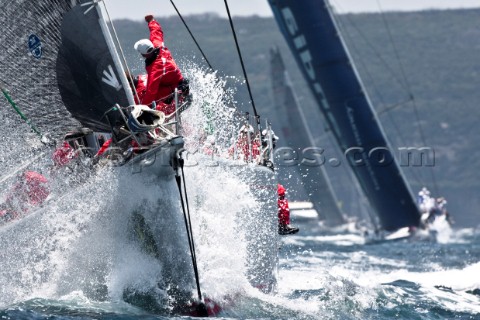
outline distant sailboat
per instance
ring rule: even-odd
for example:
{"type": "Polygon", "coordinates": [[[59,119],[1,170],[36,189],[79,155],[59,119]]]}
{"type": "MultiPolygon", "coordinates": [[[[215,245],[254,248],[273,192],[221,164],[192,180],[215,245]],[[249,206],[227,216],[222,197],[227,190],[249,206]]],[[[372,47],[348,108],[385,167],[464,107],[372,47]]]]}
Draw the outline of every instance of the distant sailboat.
{"type": "MultiPolygon", "coordinates": [[[[304,113],[293,90],[291,81],[288,75],[280,52],[277,47],[270,50],[271,66],[271,74],[273,90],[273,100],[276,108],[281,116],[281,134],[289,147],[294,147],[298,155],[309,147],[315,147],[314,139],[306,121],[304,113]]],[[[310,166],[304,163],[300,163],[296,165],[297,172],[299,173],[302,184],[308,196],[319,216],[320,220],[324,221],[326,226],[337,226],[345,224],[347,222],[339,206],[339,202],[335,195],[323,164],[319,165],[310,166]]]]}
{"type": "Polygon", "coordinates": [[[381,125],[366,93],[342,38],[339,32],[327,1],[323,0],[306,0],[302,1],[284,0],[269,0],[279,26],[301,70],[311,89],[328,125],[345,156],[371,206],[379,220],[381,230],[393,231],[406,227],[418,227],[420,223],[420,213],[412,193],[394,157],[381,125]]]}

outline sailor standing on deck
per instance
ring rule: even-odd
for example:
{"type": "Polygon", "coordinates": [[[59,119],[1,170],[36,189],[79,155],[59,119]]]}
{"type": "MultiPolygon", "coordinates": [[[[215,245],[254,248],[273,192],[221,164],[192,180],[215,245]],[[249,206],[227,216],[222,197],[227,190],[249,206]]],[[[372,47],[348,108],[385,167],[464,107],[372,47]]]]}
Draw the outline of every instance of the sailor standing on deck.
{"type": "Polygon", "coordinates": [[[179,88],[184,94],[188,94],[188,82],[184,79],[180,70],[174,60],[170,52],[164,44],[164,37],[162,28],[158,22],[154,19],[153,15],[146,15],[145,19],[148,24],[150,32],[150,39],[143,39],[136,42],[134,47],[145,59],[145,63],[148,79],[146,90],[141,102],[143,105],[148,105],[155,101],[157,105],[157,110],[161,111],[167,114],[172,113],[175,109],[172,110],[167,108],[172,101],[175,88],[179,88]],[[159,103],[159,100],[163,100],[163,103],[159,103]]]}

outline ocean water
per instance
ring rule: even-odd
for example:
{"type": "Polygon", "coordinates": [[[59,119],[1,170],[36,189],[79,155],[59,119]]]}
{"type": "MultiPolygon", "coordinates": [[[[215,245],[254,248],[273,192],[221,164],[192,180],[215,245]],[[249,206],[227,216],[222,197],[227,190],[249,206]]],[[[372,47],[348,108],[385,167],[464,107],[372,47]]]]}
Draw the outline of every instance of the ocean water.
{"type": "Polygon", "coordinates": [[[480,318],[479,274],[480,270],[479,256],[480,252],[479,230],[469,229],[456,229],[442,242],[405,240],[371,244],[367,244],[361,236],[354,234],[332,235],[323,235],[319,228],[311,227],[317,223],[311,219],[301,222],[302,234],[284,239],[280,271],[279,292],[291,306],[297,305],[300,318],[337,319],[476,319],[480,318]]]}
{"type": "MultiPolygon", "coordinates": [[[[256,227],[244,228],[242,212],[256,209],[255,197],[246,190],[245,183],[229,171],[208,180],[200,167],[187,167],[186,172],[191,193],[192,217],[202,293],[218,305],[216,317],[224,319],[480,319],[480,229],[453,229],[452,233],[438,235],[441,241],[400,241],[368,244],[363,236],[354,230],[335,233],[321,226],[314,212],[293,209],[292,220],[300,229],[299,234],[281,237],[278,252],[277,288],[274,292],[265,293],[251,286],[246,276],[246,261],[252,253],[245,248],[248,240],[256,236],[256,227]]],[[[81,166],[62,171],[51,171],[51,150],[45,150],[32,135],[24,135],[26,125],[13,116],[2,114],[0,119],[7,125],[0,127],[0,152],[2,165],[0,175],[0,203],[15,182],[16,176],[27,169],[38,171],[50,178],[53,197],[41,208],[34,209],[23,218],[0,227],[0,319],[183,319],[191,317],[174,313],[168,308],[142,308],[123,301],[123,290],[127,287],[139,292],[153,293],[157,303],[168,305],[172,298],[167,292],[155,289],[162,280],[162,267],[178,258],[177,253],[186,251],[187,244],[172,226],[182,222],[167,214],[176,208],[167,201],[179,195],[171,180],[159,186],[146,181],[122,181],[126,175],[107,167],[86,173],[81,166]],[[147,211],[160,201],[162,209],[158,211],[159,223],[163,223],[162,237],[175,242],[179,251],[166,252],[161,264],[132,243],[126,235],[130,213],[136,210],[131,199],[140,200],[147,211]]],[[[184,122],[187,148],[198,150],[201,133],[215,127],[218,144],[229,144],[229,134],[237,130],[231,92],[225,90],[223,81],[213,81],[199,70],[189,75],[196,100],[184,122]],[[215,117],[208,116],[209,108],[215,107],[215,117]]],[[[189,271],[173,263],[178,275],[188,277],[189,271]]]]}
{"type": "MultiPolygon", "coordinates": [[[[294,223],[302,229],[297,235],[282,237],[282,244],[279,250],[278,287],[275,293],[267,294],[245,286],[235,295],[221,303],[222,311],[216,316],[225,319],[480,319],[480,230],[468,229],[455,229],[447,243],[405,240],[388,243],[365,244],[361,235],[351,233],[328,235],[321,230],[315,218],[297,218],[293,212],[294,223]]],[[[47,293],[37,292],[22,300],[10,304],[7,296],[9,292],[2,284],[0,312],[0,319],[171,319],[190,318],[163,313],[156,314],[128,304],[119,299],[98,301],[90,298],[79,288],[60,296],[52,296],[47,293]]],[[[219,266],[217,284],[211,283],[206,287],[213,289],[221,287],[223,282],[239,282],[219,266]]],[[[212,243],[212,252],[217,247],[212,243]]],[[[142,266],[148,269],[148,263],[142,266]]],[[[226,293],[233,292],[226,288],[226,293]]]]}

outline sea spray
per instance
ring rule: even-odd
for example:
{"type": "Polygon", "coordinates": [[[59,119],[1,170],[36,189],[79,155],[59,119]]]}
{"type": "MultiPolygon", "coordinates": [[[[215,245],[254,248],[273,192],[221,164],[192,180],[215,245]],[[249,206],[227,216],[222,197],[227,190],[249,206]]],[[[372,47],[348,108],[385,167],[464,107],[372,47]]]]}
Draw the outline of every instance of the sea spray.
{"type": "MultiPolygon", "coordinates": [[[[174,179],[158,180],[154,177],[132,171],[131,167],[112,168],[99,166],[92,171],[87,161],[79,161],[60,169],[52,167],[51,150],[43,149],[44,155],[32,168],[46,174],[51,184],[51,196],[43,207],[33,210],[25,217],[0,230],[2,266],[0,277],[1,283],[9,283],[1,289],[0,305],[4,306],[34,298],[55,299],[80,295],[92,301],[123,301],[126,292],[138,292],[153,295],[158,305],[169,303],[172,290],[190,292],[193,298],[195,291],[193,272],[177,186],[174,179]],[[138,234],[133,218],[137,214],[141,214],[155,241],[159,253],[155,254],[139,240],[144,234],[138,234]]],[[[197,166],[186,166],[184,171],[187,188],[201,286],[206,296],[227,302],[231,296],[250,289],[252,265],[260,266],[265,262],[257,258],[252,243],[265,241],[265,234],[275,226],[276,207],[267,208],[270,223],[263,225],[255,214],[264,204],[258,204],[257,195],[265,193],[271,198],[275,197],[274,190],[252,190],[251,170],[244,164],[237,168],[226,166],[207,171],[204,163],[197,166]]],[[[228,149],[238,129],[238,114],[235,110],[231,90],[225,87],[226,82],[193,67],[190,76],[194,102],[182,118],[187,149],[193,153],[202,147],[206,134],[215,135],[220,159],[228,158],[228,149]]],[[[7,144],[24,143],[17,149],[2,144],[9,167],[14,168],[17,161],[32,156],[32,148],[24,142],[20,134],[12,136],[7,135],[7,144]]],[[[14,184],[6,179],[5,190],[14,184]]]]}
{"type": "MultiPolygon", "coordinates": [[[[32,208],[25,217],[11,222],[0,230],[2,262],[3,267],[0,273],[0,281],[5,284],[7,294],[2,296],[0,300],[1,304],[38,296],[52,298],[56,297],[56,288],[59,277],[69,263],[69,257],[76,249],[77,242],[98,220],[99,215],[105,212],[102,208],[102,194],[99,189],[106,190],[111,182],[103,176],[93,175],[80,185],[57,189],[55,180],[49,181],[52,191],[50,197],[42,208],[32,208]]],[[[74,268],[68,272],[75,272],[74,268]]],[[[59,175],[57,182],[61,181],[59,175]]]]}

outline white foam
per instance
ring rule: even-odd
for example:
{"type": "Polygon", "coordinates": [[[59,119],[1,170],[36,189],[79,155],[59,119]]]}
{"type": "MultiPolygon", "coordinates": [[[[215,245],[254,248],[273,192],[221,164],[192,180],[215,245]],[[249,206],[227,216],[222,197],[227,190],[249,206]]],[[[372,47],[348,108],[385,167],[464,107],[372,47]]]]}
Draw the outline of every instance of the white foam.
{"type": "MultiPolygon", "coordinates": [[[[173,209],[166,199],[178,199],[178,192],[175,183],[157,185],[152,181],[139,181],[114,169],[104,168],[94,173],[81,183],[76,184],[76,172],[60,172],[54,177],[47,174],[52,182],[52,199],[39,212],[0,230],[2,268],[0,272],[0,307],[35,297],[54,299],[69,298],[76,292],[90,299],[102,299],[105,295],[114,301],[121,301],[122,293],[126,287],[147,291],[156,286],[166,266],[147,254],[131,240],[128,231],[131,213],[137,209],[140,202],[144,209],[152,211],[161,203],[156,215],[151,215],[148,219],[159,219],[162,230],[156,230],[165,239],[176,244],[176,250],[164,252],[167,261],[174,261],[178,277],[187,278],[193,272],[190,260],[177,263],[179,252],[188,252],[188,243],[184,233],[183,215],[173,217],[167,214],[173,209]]],[[[245,237],[249,236],[250,230],[242,227],[245,210],[255,210],[256,203],[245,182],[229,172],[224,172],[219,176],[209,176],[199,167],[185,167],[186,177],[201,285],[208,296],[221,297],[250,287],[246,277],[247,250],[245,237]]],[[[237,132],[236,123],[237,114],[232,108],[233,91],[225,87],[224,81],[191,65],[188,74],[194,99],[193,106],[186,112],[184,120],[186,147],[192,152],[201,147],[199,143],[205,130],[205,123],[209,122],[216,130],[216,142],[222,152],[228,148],[231,136],[237,132]],[[214,113],[210,117],[205,116],[206,111],[214,113]]],[[[11,175],[11,168],[17,168],[18,159],[28,159],[34,156],[28,145],[22,142],[20,132],[3,132],[9,125],[0,127],[2,143],[0,153],[6,165],[3,175],[11,175]],[[20,148],[9,148],[18,144],[20,148]]],[[[51,161],[48,155],[35,168],[47,173],[51,161]]],[[[8,176],[2,182],[6,191],[14,182],[8,176]]],[[[174,211],[181,213],[179,200],[174,211]]]]}

